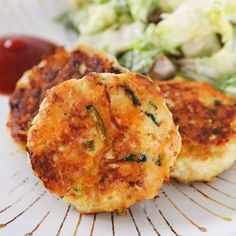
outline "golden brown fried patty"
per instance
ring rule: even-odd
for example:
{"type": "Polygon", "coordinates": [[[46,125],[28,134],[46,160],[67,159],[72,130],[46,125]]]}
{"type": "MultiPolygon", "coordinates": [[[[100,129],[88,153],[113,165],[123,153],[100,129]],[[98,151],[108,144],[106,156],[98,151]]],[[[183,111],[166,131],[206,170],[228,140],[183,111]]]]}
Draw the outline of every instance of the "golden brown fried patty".
{"type": "Polygon", "coordinates": [[[235,99],[231,98],[204,82],[197,82],[185,80],[180,78],[173,79],[175,80],[159,82],[160,87],[166,100],[167,104],[173,115],[174,121],[179,128],[183,143],[181,152],[177,159],[173,172],[171,176],[182,182],[199,181],[206,181],[211,180],[233,164],[236,159],[236,103],[235,99]]]}
{"type": "Polygon", "coordinates": [[[129,73],[120,75],[91,73],[80,80],[69,80],[51,89],[47,94],[40,107],[39,113],[34,119],[28,135],[28,141],[27,145],[33,170],[49,190],[73,204],[81,213],[91,213],[103,211],[123,210],[136,202],[152,198],[157,194],[164,180],[168,180],[170,168],[173,164],[180,149],[181,143],[178,131],[172,120],[172,116],[167,107],[156,83],[141,75],[129,73]]]}
{"type": "Polygon", "coordinates": [[[53,55],[49,57],[29,71],[25,73],[17,85],[15,90],[10,99],[10,114],[8,124],[13,138],[19,143],[25,145],[27,136],[28,129],[33,118],[38,112],[39,106],[47,90],[60,83],[71,78],[79,79],[90,72],[104,72],[119,73],[124,72],[124,69],[119,66],[114,60],[109,58],[100,52],[95,52],[88,48],[83,46],[75,48],[72,52],[68,52],[61,48],[53,55]]]}

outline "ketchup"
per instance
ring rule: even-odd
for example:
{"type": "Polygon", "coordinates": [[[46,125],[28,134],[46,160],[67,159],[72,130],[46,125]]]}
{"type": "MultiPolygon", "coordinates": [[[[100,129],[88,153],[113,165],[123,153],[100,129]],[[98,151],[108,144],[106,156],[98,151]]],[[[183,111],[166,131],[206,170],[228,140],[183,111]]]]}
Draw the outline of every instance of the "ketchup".
{"type": "Polygon", "coordinates": [[[16,84],[19,79],[20,79],[24,72],[40,62],[44,57],[54,53],[56,49],[56,45],[51,42],[36,37],[21,35],[14,35],[10,36],[0,37],[0,93],[9,94],[13,92],[16,84]]]}

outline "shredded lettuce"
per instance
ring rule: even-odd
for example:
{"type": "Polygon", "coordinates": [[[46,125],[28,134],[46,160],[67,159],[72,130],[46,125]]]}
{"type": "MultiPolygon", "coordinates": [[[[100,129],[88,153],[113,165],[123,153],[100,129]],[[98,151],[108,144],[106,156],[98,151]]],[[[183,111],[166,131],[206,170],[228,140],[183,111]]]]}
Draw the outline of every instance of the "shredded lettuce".
{"type": "Polygon", "coordinates": [[[132,16],[134,20],[140,20],[144,22],[146,22],[148,18],[148,14],[157,9],[159,0],[128,0],[129,8],[132,16]]]}
{"type": "Polygon", "coordinates": [[[175,72],[178,67],[177,73],[183,74],[191,79],[207,81],[222,90],[234,95],[236,86],[236,36],[234,23],[236,25],[236,0],[86,0],[71,0],[73,3],[73,8],[64,13],[57,19],[66,27],[79,33],[79,43],[87,44],[97,49],[105,51],[116,56],[120,63],[132,71],[150,75],[150,70],[157,67],[160,71],[158,60],[162,54],[173,66],[175,72]]]}
{"type": "Polygon", "coordinates": [[[99,4],[90,6],[87,11],[87,15],[81,23],[79,28],[81,33],[90,33],[92,34],[97,32],[101,32],[101,31],[110,27],[116,21],[117,17],[113,4],[107,3],[105,4],[99,4]],[[106,12],[106,14],[103,13],[106,12]]]}
{"type": "Polygon", "coordinates": [[[226,77],[232,74],[236,73],[236,27],[232,28],[232,34],[231,38],[227,41],[222,49],[210,57],[206,57],[191,59],[183,59],[179,61],[181,69],[188,75],[188,77],[192,78],[196,80],[203,80],[211,83],[216,85],[221,83],[224,79],[226,77]]]}
{"type": "Polygon", "coordinates": [[[205,37],[198,39],[200,38],[196,38],[192,40],[186,42],[181,45],[181,51],[182,51],[184,56],[188,58],[200,57],[209,56],[213,55],[215,53],[221,49],[221,43],[219,37],[215,34],[210,34],[205,37]]]}
{"type": "Polygon", "coordinates": [[[78,28],[75,25],[73,21],[73,16],[75,11],[71,11],[73,10],[69,11],[63,13],[56,17],[56,22],[63,24],[64,27],[68,30],[69,30],[73,31],[78,32],[78,28]]]}
{"type": "Polygon", "coordinates": [[[148,74],[149,71],[153,63],[158,57],[160,54],[160,50],[156,49],[152,50],[142,50],[134,49],[123,54],[119,59],[119,61],[121,65],[130,69],[133,71],[138,72],[144,74],[148,74]]]}
{"type": "Polygon", "coordinates": [[[226,6],[224,10],[226,17],[229,21],[235,24],[236,22],[236,1],[234,0],[227,0],[227,2],[226,6]]]}
{"type": "Polygon", "coordinates": [[[236,73],[231,75],[227,77],[226,77],[220,85],[219,88],[223,91],[236,98],[236,73]]]}
{"type": "Polygon", "coordinates": [[[141,37],[141,36],[144,32],[144,25],[140,22],[134,22],[136,23],[128,24],[123,26],[118,29],[115,29],[111,28],[107,30],[97,34],[92,35],[90,34],[82,34],[80,37],[79,42],[82,44],[86,44],[91,46],[92,47],[96,47],[97,49],[105,51],[111,54],[116,55],[119,53],[132,49],[133,45],[137,38],[141,37]]]}
{"type": "Polygon", "coordinates": [[[81,34],[93,34],[101,32],[111,27],[116,27],[122,24],[126,24],[131,22],[131,18],[127,2],[123,0],[113,0],[97,1],[95,0],[90,2],[82,1],[78,1],[73,5],[79,6],[77,10],[73,9],[66,12],[59,16],[57,20],[66,26],[69,21],[72,26],[74,26],[70,28],[75,30],[81,34]]]}
{"type": "MultiPolygon", "coordinates": [[[[157,25],[149,24],[145,34],[141,40],[153,45],[153,47],[158,48],[169,51],[174,51],[180,47],[187,42],[196,41],[200,42],[201,44],[208,35],[219,34],[222,36],[222,41],[224,42],[231,37],[231,24],[226,18],[224,13],[226,7],[224,1],[216,0],[210,0],[206,1],[199,0],[194,2],[193,1],[189,1],[185,4],[179,6],[173,13],[167,14],[162,15],[163,20],[157,25]]],[[[202,53],[200,51],[199,55],[200,57],[202,53]]]]}

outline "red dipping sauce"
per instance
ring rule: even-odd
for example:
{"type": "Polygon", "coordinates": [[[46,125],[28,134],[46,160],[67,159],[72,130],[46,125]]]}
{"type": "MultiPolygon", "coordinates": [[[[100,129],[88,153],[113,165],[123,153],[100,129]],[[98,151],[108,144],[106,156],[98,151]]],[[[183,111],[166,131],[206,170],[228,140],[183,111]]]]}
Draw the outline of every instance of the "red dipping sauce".
{"type": "Polygon", "coordinates": [[[13,92],[16,84],[26,70],[27,70],[38,64],[43,58],[55,52],[57,46],[53,43],[46,40],[35,37],[22,35],[15,35],[11,36],[0,37],[0,93],[9,94],[13,92]]]}

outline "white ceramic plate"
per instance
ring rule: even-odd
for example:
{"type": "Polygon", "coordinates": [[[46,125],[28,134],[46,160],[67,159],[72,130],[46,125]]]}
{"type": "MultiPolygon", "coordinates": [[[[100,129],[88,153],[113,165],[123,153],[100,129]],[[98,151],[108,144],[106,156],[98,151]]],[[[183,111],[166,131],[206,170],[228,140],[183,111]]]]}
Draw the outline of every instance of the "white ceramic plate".
{"type": "MultiPolygon", "coordinates": [[[[80,215],[73,207],[65,204],[45,190],[34,176],[27,162],[26,154],[19,151],[11,139],[5,125],[8,112],[8,97],[0,95],[0,221],[0,236],[38,235],[43,236],[72,236],[76,235],[83,236],[87,235],[108,236],[126,236],[141,235],[145,236],[158,235],[164,236],[179,235],[187,236],[191,235],[236,236],[236,165],[222,175],[213,183],[197,183],[191,186],[181,185],[165,185],[158,199],[148,201],[143,204],[137,204],[131,207],[125,217],[110,213],[85,216],[80,215]]],[[[0,0],[0,35],[12,33],[27,33],[42,36],[62,44],[69,45],[73,43],[75,38],[53,22],[53,18],[60,12],[66,9],[66,1],[60,0],[0,0]]]]}

